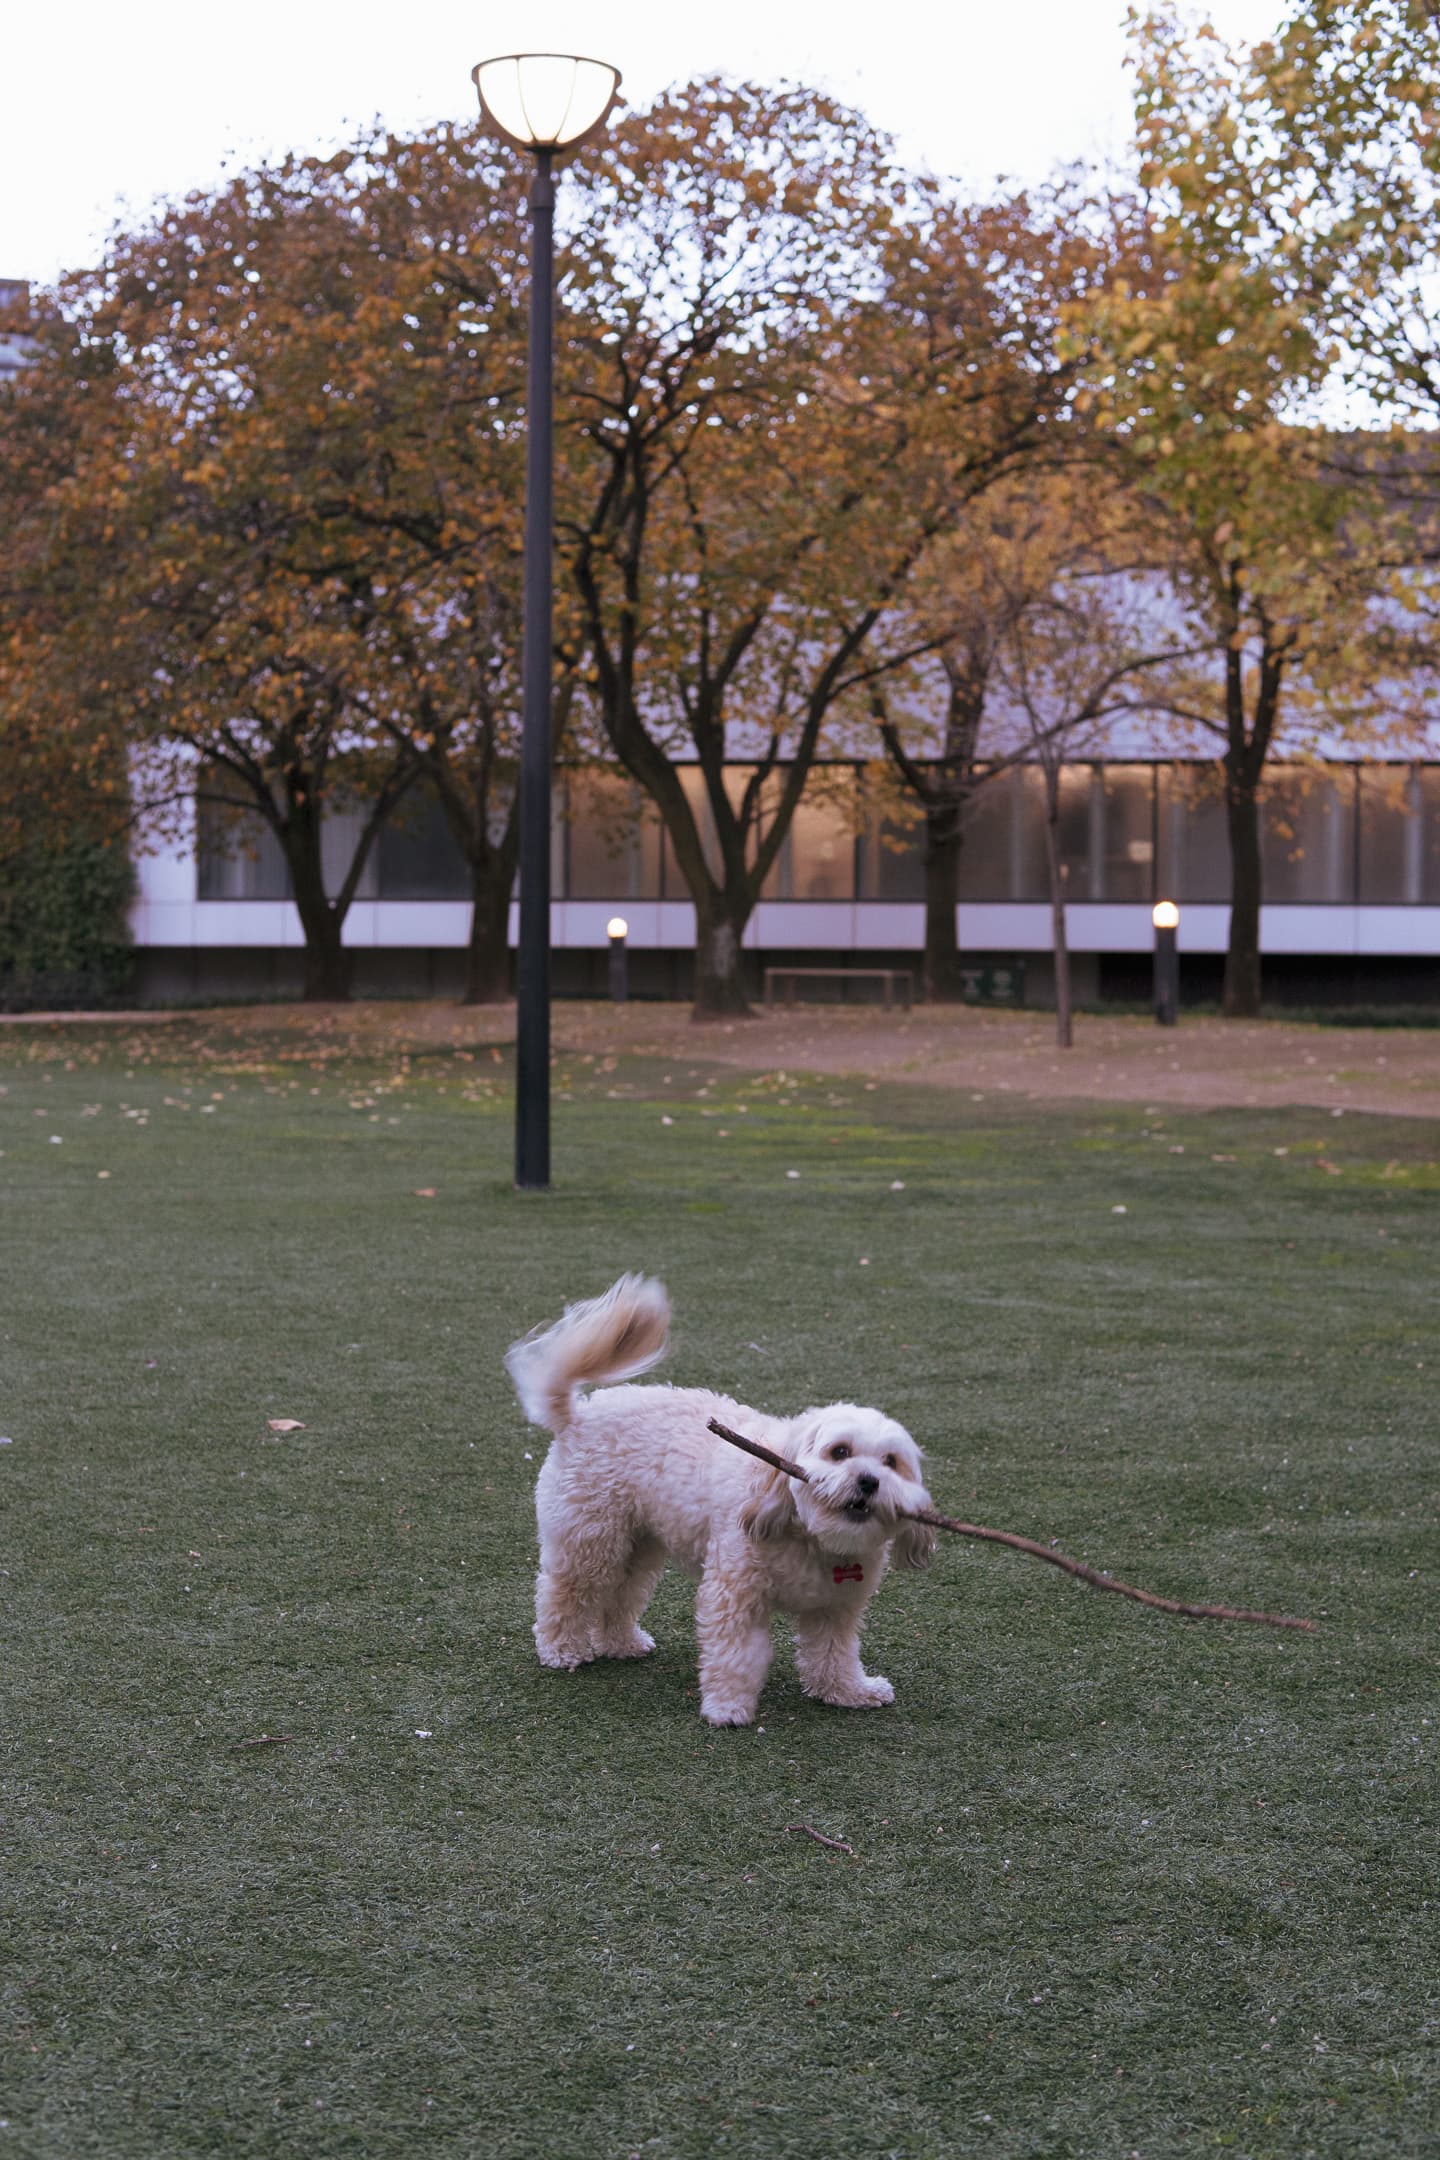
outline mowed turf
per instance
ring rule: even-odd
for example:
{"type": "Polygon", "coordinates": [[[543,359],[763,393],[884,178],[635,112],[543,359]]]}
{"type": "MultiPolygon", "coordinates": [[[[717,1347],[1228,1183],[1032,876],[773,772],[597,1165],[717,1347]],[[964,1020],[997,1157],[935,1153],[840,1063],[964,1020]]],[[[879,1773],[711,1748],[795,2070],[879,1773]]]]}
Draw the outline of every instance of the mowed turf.
{"type": "Polygon", "coordinates": [[[1163,1117],[707,1069],[702,1052],[669,1066],[561,1060],[552,1193],[511,1191],[509,1067],[486,1052],[348,1063],[313,1042],[233,1036],[208,1028],[8,1030],[0,1048],[4,1768],[1,2159],[535,2155],[1167,2160],[1170,2155],[1432,2155],[1437,2149],[1436,1275],[1440,1134],[1424,1123],[1302,1111],[1163,1117]],[[939,1507],[1033,1535],[1163,1593],[1314,1615],[1315,1637],[1163,1619],[998,1549],[945,1540],[931,1573],[889,1581],[874,1607],[866,1660],[896,1684],[894,1710],[845,1714],[803,1700],[782,1638],[757,1729],[711,1733],[697,1717],[691,1588],[668,1576],[653,1606],[654,1657],[565,1676],[540,1670],[529,1635],[537,1435],[522,1425],[500,1363],[510,1339],[634,1267],[665,1278],[678,1316],[670,1376],[783,1412],[835,1396],[883,1404],[922,1440],[939,1507]],[[852,1858],[788,1830],[798,1822],[852,1846],[852,1858]]]}

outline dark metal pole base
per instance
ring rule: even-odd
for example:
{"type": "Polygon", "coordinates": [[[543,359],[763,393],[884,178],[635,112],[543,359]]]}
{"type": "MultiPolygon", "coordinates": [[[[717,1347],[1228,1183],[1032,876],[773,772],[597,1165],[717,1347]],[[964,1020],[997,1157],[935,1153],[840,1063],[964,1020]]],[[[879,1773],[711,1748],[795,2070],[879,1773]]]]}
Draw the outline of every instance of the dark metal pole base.
{"type": "Polygon", "coordinates": [[[1178,1023],[1179,981],[1177,933],[1174,928],[1157,927],[1155,933],[1154,968],[1154,1008],[1157,1025],[1174,1026],[1178,1023]]]}

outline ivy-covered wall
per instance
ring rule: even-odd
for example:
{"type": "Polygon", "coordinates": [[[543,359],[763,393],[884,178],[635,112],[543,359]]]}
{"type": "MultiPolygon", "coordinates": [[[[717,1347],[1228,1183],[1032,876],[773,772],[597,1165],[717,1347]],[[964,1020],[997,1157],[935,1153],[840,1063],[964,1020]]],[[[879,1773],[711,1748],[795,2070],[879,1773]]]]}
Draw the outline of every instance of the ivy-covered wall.
{"type": "Polygon", "coordinates": [[[131,976],[133,960],[126,912],[134,888],[134,875],[125,841],[57,834],[52,829],[0,857],[0,1010],[98,1008],[124,997],[131,976]]]}

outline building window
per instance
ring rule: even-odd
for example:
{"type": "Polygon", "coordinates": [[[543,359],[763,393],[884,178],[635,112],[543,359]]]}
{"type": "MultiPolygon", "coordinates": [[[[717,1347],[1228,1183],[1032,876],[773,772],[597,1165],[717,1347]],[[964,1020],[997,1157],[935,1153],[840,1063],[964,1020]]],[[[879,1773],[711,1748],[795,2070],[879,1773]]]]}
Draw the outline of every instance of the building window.
{"type": "MultiPolygon", "coordinates": [[[[222,770],[207,770],[197,783],[196,814],[197,897],[203,901],[272,901],[292,898],[288,868],[279,841],[241,782],[222,770]]],[[[348,805],[342,785],[335,784],[323,816],[321,835],[322,874],[327,898],[335,899],[350,868],[369,812],[352,798],[348,805]]],[[[354,897],[364,899],[377,897],[377,849],[372,845],[354,897]]]]}
{"type": "Polygon", "coordinates": [[[1352,903],[1354,899],[1355,826],[1353,772],[1295,767],[1271,772],[1262,797],[1262,894],[1266,904],[1352,903]]]}
{"type": "MultiPolygon", "coordinates": [[[[1063,766],[1060,770],[1057,835],[1063,898],[1072,902],[1103,898],[1104,818],[1104,792],[1100,769],[1086,766],[1063,766]]],[[[1044,822],[1047,816],[1043,774],[1034,769],[1026,771],[1027,791],[1038,799],[1029,814],[1040,819],[1042,849],[1044,844],[1044,822]]],[[[1042,890],[1026,897],[1044,897],[1049,893],[1042,860],[1042,890]]]]}
{"type": "Polygon", "coordinates": [[[1416,904],[1440,900],[1440,768],[1374,764],[1359,768],[1358,839],[1358,898],[1363,905],[1416,904]]]}
{"type": "Polygon", "coordinates": [[[1418,803],[1416,813],[1421,825],[1421,838],[1417,851],[1420,857],[1420,900],[1426,904],[1440,905],[1440,765],[1420,768],[1417,776],[1418,803]]]}
{"type": "MultiPolygon", "coordinates": [[[[1025,844],[1027,825],[1020,768],[980,774],[962,813],[962,833],[958,879],[959,896],[964,902],[1018,898],[1017,884],[1023,883],[1023,865],[1030,851],[1025,844]]],[[[1040,840],[1041,850],[1036,866],[1044,878],[1043,829],[1037,828],[1028,837],[1040,840]]]]}
{"type": "Polygon", "coordinates": [[[1155,815],[1155,769],[1152,765],[1105,765],[1097,770],[1101,805],[1098,889],[1093,897],[1114,902],[1148,902],[1154,897],[1155,815]]]}
{"type": "Polygon", "coordinates": [[[870,769],[864,774],[864,799],[858,854],[858,896],[862,901],[917,902],[924,899],[926,835],[924,813],[911,795],[902,795],[886,770],[870,769]]]}
{"type": "Polygon", "coordinates": [[[433,788],[421,782],[407,793],[380,831],[375,848],[376,890],[381,899],[411,901],[468,901],[472,896],[472,881],[468,863],[450,827],[442,805],[433,788]]]}
{"type": "Polygon", "coordinates": [[[839,766],[815,769],[807,791],[796,808],[775,864],[764,886],[764,898],[801,901],[847,901],[855,898],[856,794],[853,770],[839,766]]]}
{"type": "Polygon", "coordinates": [[[659,897],[662,827],[658,812],[647,805],[639,786],[625,773],[587,767],[568,774],[566,825],[568,863],[564,892],[577,899],[655,899],[659,897]]]}
{"type": "Polygon", "coordinates": [[[1156,894],[1182,903],[1228,903],[1231,897],[1230,852],[1221,767],[1210,761],[1194,764],[1168,764],[1158,769],[1156,894]]]}
{"type": "MultiPolygon", "coordinates": [[[[321,838],[322,875],[327,899],[335,900],[351,868],[369,814],[367,806],[347,807],[343,793],[332,789],[333,806],[328,805],[322,815],[321,838]]],[[[368,900],[378,897],[378,844],[371,845],[353,896],[356,900],[368,900]]]]}
{"type": "Polygon", "coordinates": [[[207,770],[196,785],[196,848],[197,896],[200,901],[283,901],[291,897],[288,868],[276,835],[240,782],[222,771],[207,770]]]}
{"type": "MultiPolygon", "coordinates": [[[[722,875],[718,843],[704,775],[700,767],[694,764],[676,767],[678,776],[695,820],[705,861],[711,875],[719,883],[722,875]]],[[[685,900],[690,897],[689,888],[678,862],[667,829],[662,848],[662,895],[669,900],[685,900]]],[[[737,809],[755,768],[730,764],[724,770],[724,788],[729,800],[737,809]]],[[[753,828],[746,859],[753,861],[755,849],[753,828]]]]}

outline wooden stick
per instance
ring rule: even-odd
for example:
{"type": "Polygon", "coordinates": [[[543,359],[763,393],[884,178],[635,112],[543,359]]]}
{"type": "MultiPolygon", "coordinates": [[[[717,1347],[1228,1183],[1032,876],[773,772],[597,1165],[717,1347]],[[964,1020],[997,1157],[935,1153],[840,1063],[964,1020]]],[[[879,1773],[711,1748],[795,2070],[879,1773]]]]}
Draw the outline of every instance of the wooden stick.
{"type": "MultiPolygon", "coordinates": [[[[901,1517],[966,1537],[999,1543],[1046,1561],[1099,1589],[1113,1592],[1155,1609],[1190,1618],[1241,1622],[1314,1633],[1316,1624],[1311,1620],[1259,1611],[1189,1603],[1170,1599],[1123,1582],[1032,1539],[954,1519],[929,1510],[901,1511],[901,1517]]],[[[810,1482],[807,1471],[800,1465],[739,1434],[712,1417],[708,1422],[710,1430],[726,1441],[801,1482],[810,1482]]]]}
{"type": "Polygon", "coordinates": [[[786,1826],[786,1832],[803,1834],[821,1846],[855,1857],[854,1848],[843,1841],[828,1837],[807,1824],[793,1823],[786,1826]]]}

